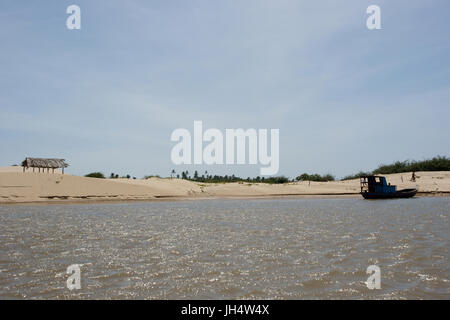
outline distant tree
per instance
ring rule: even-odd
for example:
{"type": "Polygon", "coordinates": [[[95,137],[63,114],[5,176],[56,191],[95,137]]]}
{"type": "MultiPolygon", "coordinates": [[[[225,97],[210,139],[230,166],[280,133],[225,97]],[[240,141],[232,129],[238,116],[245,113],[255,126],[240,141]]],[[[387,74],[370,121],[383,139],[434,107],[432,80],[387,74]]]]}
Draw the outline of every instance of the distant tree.
{"type": "Polygon", "coordinates": [[[110,178],[113,179],[115,178],[115,174],[113,173],[111,173],[110,178]]]}
{"type": "Polygon", "coordinates": [[[129,174],[125,177],[128,179],[132,178],[131,177],[129,174]]]}
{"type": "Polygon", "coordinates": [[[177,174],[176,173],[174,169],[171,171],[171,178],[173,178],[173,175],[177,174]]]}
{"type": "Polygon", "coordinates": [[[198,174],[197,169],[194,173],[194,180],[198,180],[198,174]]]}

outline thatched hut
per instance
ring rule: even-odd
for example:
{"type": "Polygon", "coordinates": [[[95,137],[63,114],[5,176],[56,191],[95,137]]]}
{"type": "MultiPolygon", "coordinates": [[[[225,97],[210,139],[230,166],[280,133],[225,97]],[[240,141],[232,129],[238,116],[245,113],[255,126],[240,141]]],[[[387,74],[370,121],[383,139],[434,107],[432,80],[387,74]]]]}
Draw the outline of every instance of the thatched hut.
{"type": "Polygon", "coordinates": [[[57,169],[61,168],[62,170],[63,175],[64,173],[64,168],[68,167],[69,166],[65,161],[65,159],[61,159],[39,158],[33,158],[27,157],[22,163],[23,170],[25,173],[25,170],[29,168],[33,168],[33,173],[36,167],[37,167],[40,173],[42,167],[44,173],[44,171],[46,168],[48,173],[51,168],[53,174],[55,169],[57,169]]]}

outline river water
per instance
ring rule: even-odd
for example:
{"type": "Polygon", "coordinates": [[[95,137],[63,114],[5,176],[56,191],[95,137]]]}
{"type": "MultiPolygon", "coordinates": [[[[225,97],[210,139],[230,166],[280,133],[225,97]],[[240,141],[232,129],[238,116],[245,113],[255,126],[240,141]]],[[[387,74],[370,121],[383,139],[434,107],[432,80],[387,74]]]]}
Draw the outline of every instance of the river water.
{"type": "Polygon", "coordinates": [[[370,201],[359,199],[291,199],[182,201],[139,203],[56,205],[16,205],[0,206],[0,299],[450,299],[450,269],[449,264],[450,230],[449,218],[450,206],[449,197],[370,201]],[[80,268],[81,289],[68,290],[66,282],[69,276],[66,272],[68,265],[78,264],[80,268]],[[381,289],[368,290],[366,269],[371,265],[379,266],[381,289]]]}

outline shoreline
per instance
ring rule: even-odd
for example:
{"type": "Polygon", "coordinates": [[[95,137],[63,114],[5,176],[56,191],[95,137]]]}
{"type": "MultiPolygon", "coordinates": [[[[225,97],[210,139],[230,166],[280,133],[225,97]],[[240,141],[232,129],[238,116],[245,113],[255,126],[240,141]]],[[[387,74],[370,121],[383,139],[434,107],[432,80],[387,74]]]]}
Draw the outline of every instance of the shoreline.
{"type": "MultiPolygon", "coordinates": [[[[344,194],[294,194],[247,196],[248,195],[218,196],[192,197],[180,196],[165,196],[136,199],[74,199],[60,200],[25,201],[21,202],[16,201],[6,202],[0,202],[0,206],[41,205],[45,206],[52,205],[103,204],[114,204],[137,203],[166,202],[195,201],[226,200],[267,200],[286,199],[290,200],[301,199],[354,199],[358,198],[363,199],[359,193],[348,193],[344,194]]],[[[411,199],[423,198],[433,198],[450,197],[450,192],[418,192],[416,196],[411,199]]],[[[391,199],[383,199],[386,200],[393,200],[391,199]]]]}

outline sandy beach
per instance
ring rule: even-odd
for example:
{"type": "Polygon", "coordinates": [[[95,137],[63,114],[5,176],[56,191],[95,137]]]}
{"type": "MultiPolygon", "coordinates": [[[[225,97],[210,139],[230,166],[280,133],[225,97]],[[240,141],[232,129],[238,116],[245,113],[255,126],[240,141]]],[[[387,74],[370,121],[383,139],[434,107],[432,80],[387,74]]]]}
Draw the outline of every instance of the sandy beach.
{"type": "MultiPolygon", "coordinates": [[[[327,182],[299,182],[283,184],[244,183],[203,183],[171,178],[129,179],[102,179],[90,178],[58,173],[53,173],[22,172],[22,167],[1,167],[0,172],[0,203],[58,202],[115,201],[144,200],[179,199],[237,198],[286,197],[346,197],[359,196],[359,179],[354,180],[327,182]]],[[[403,173],[386,175],[387,181],[398,186],[398,189],[407,188],[417,188],[420,196],[435,196],[450,195],[450,171],[440,171],[438,172],[416,172],[416,182],[410,181],[411,173],[403,173]]]]}

